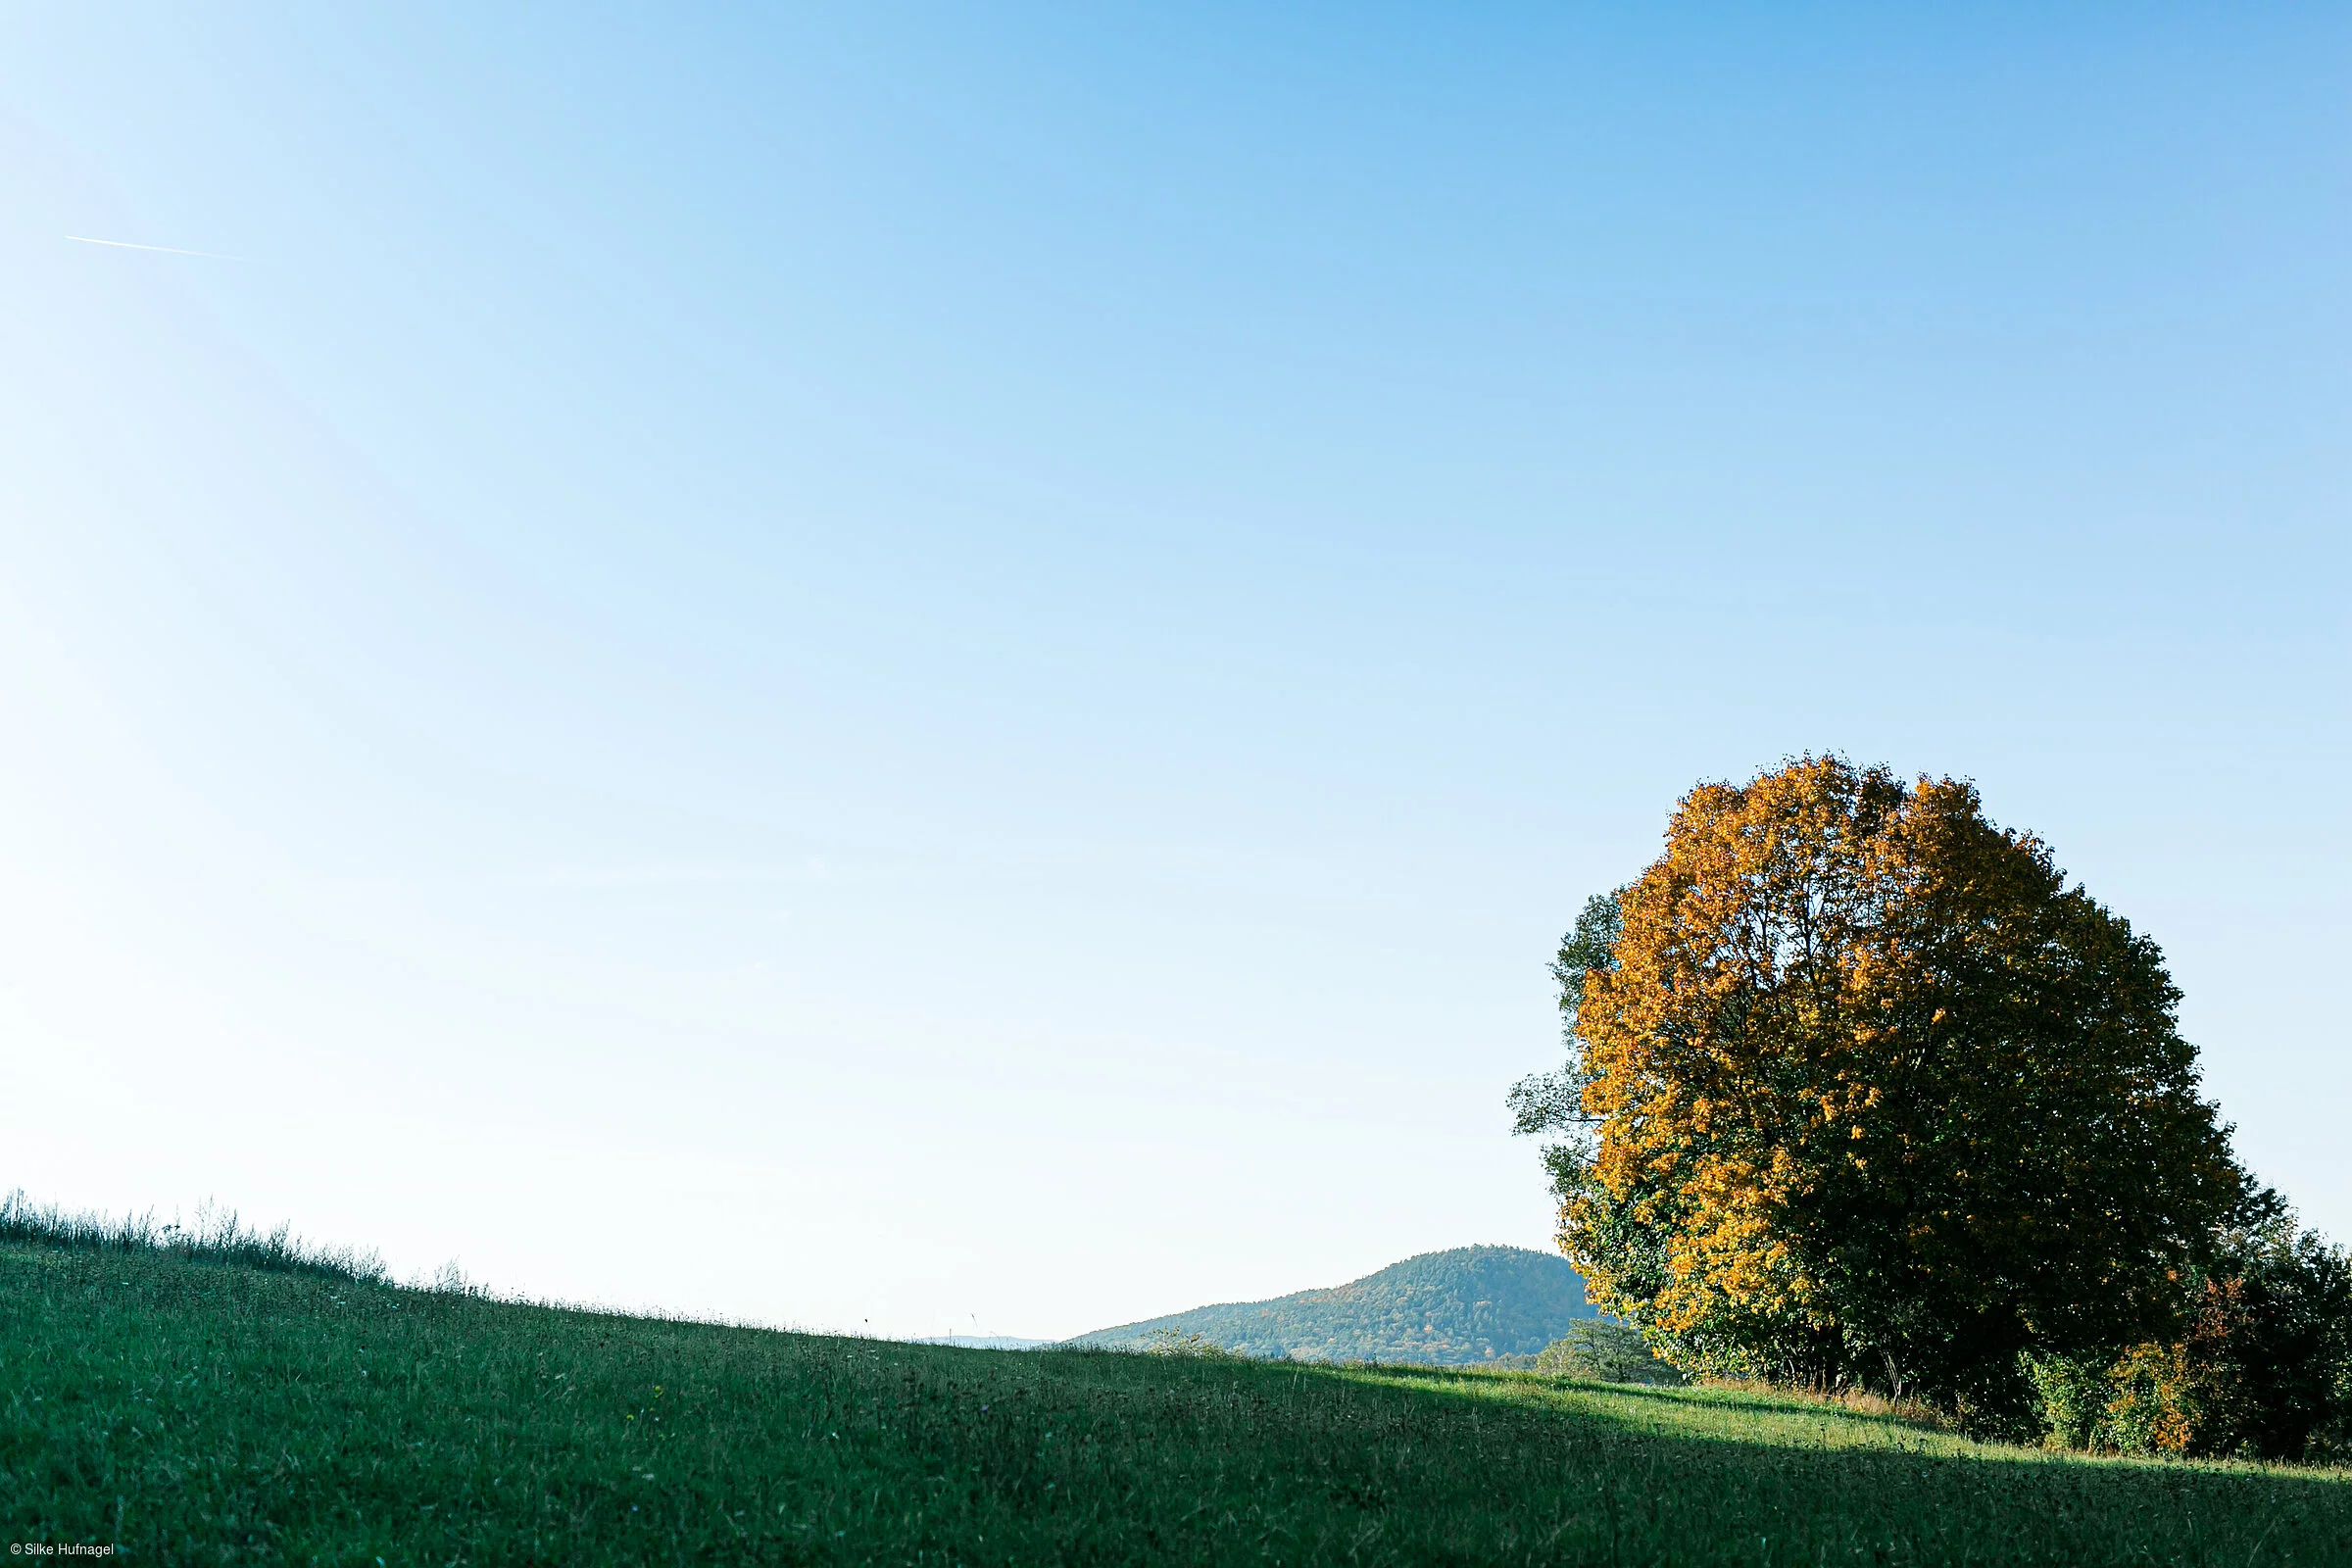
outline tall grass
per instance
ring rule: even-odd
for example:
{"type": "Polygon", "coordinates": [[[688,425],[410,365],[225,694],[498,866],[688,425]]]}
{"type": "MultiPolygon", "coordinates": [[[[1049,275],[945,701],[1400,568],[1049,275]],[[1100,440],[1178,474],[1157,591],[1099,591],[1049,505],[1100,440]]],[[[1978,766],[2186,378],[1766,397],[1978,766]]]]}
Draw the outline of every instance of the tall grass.
{"type": "Polygon", "coordinates": [[[1705,1388],[1799,1403],[1810,1403],[1859,1416],[1892,1420],[1927,1430],[1958,1433],[1963,1425],[1948,1414],[1915,1399],[1892,1399],[1865,1390],[1849,1389],[1833,1392],[1798,1388],[1758,1379],[1709,1377],[1698,1381],[1705,1388]]]}
{"type": "Polygon", "coordinates": [[[76,1250],[166,1255],[188,1261],[233,1264],[269,1272],[306,1275],[368,1284],[390,1284],[388,1272],[376,1251],[317,1245],[295,1236],[287,1224],[267,1232],[245,1228],[236,1212],[199,1205],[190,1224],[182,1225],[177,1218],[159,1224],[152,1210],[120,1218],[33,1203],[20,1188],[0,1200],[0,1242],[76,1250]]]}
{"type": "Polygon", "coordinates": [[[130,1227],[47,1225],[37,1246],[0,1245],[0,1535],[22,1542],[117,1547],[134,1562],[557,1565],[587,1568],[664,1562],[954,1565],[1284,1563],[1296,1568],[1780,1567],[1791,1563],[1953,1568],[2216,1568],[2346,1561],[2352,1537],[2352,1477],[2236,1465],[2097,1459],[1998,1447],[1817,1401],[1725,1390],[1620,1386],[1430,1367],[1336,1367],[1186,1354],[1007,1353],[809,1336],[572,1311],[278,1270],[185,1263],[130,1227]]]}

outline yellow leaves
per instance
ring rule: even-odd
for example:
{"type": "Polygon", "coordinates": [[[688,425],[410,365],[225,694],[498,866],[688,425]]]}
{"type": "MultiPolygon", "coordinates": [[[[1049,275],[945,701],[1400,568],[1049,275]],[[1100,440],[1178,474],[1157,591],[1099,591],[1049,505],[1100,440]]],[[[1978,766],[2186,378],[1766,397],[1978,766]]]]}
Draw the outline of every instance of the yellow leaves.
{"type": "Polygon", "coordinates": [[[1620,894],[1612,961],[1586,974],[1577,1026],[1591,1083],[1584,1107],[1601,1120],[1591,1187],[1561,1211],[1580,1265],[1604,1293],[1619,1270],[1664,1269],[1658,1319],[1695,1327],[1726,1311],[1813,1317],[1837,1309],[1822,1249],[1839,1247],[1875,1202],[1910,1206],[1884,1219],[1886,1244],[1969,1290],[1994,1266],[2024,1294],[2145,1258],[2150,1241],[2115,1229],[2112,1255],[2043,1256],[2034,1250],[2068,1227],[1986,1206],[2005,1194],[2051,1190],[2039,1175],[2058,1168],[2073,1202],[2085,1140],[2111,1139],[2101,1213],[2143,1207],[2192,1179],[2221,1189],[2228,1164],[2194,1090],[2193,1057],[2171,1031],[2171,982],[2124,925],[2061,882],[2040,841],[1993,828],[1965,781],[1902,780],[1833,758],[1805,758],[1740,785],[1704,784],[1678,803],[1661,857],[1620,894]],[[2151,1183],[2146,1129],[2170,1125],[2171,1164],[2151,1183]],[[2072,1033],[2067,1005],[2111,1022],[2072,1033]]]}
{"type": "Polygon", "coordinates": [[[2221,1402],[2209,1370],[2192,1364],[2184,1346],[2148,1343],[2129,1348],[2105,1374],[2110,1391],[2103,1421],[2109,1440],[2133,1450],[2180,1454],[2189,1451],[2205,1405],[2221,1402]]]}

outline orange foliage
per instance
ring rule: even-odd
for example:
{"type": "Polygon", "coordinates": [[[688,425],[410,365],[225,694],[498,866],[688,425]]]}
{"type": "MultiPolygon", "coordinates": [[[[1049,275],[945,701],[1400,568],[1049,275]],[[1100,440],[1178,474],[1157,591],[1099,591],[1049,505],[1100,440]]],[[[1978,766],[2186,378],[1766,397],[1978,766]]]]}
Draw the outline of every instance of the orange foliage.
{"type": "Polygon", "coordinates": [[[1689,1369],[1949,1393],[2032,1344],[2129,1343],[2159,1325],[2168,1271],[2244,1190],[2212,1106],[2197,1096],[2194,1054],[2173,1025],[2177,996],[2154,946],[2063,878],[2040,841],[1987,823],[1973,785],[1807,757],[1741,786],[1701,785],[1678,805],[1661,858],[1620,894],[1612,962],[1586,975],[1574,1024],[1585,1116],[1598,1122],[1599,1140],[1563,1178],[1562,1243],[1607,1308],[1634,1316],[1689,1369]]]}

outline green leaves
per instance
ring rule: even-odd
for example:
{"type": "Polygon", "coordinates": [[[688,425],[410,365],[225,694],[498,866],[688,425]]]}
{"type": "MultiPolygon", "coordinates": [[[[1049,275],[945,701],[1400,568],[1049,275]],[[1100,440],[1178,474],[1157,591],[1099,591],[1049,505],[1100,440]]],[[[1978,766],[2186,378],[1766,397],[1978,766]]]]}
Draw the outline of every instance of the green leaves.
{"type": "Polygon", "coordinates": [[[1513,1091],[1519,1129],[1572,1133],[1547,1158],[1562,1204],[1562,1243],[1607,1309],[1635,1319],[1685,1368],[1935,1398],[2001,1420],[2028,1406],[2018,1352],[2117,1345],[2155,1331],[2172,1311],[2172,1281],[2247,1190],[2212,1104],[2198,1098],[2194,1052],[2174,1026],[2178,997],[2156,946],[2064,879],[2040,841],[1988,823],[1972,785],[1805,757],[1740,785],[1701,785],[1678,805],[1661,858],[1614,898],[1589,903],[1556,966],[1571,1033],[1570,1063],[1513,1091]]]}

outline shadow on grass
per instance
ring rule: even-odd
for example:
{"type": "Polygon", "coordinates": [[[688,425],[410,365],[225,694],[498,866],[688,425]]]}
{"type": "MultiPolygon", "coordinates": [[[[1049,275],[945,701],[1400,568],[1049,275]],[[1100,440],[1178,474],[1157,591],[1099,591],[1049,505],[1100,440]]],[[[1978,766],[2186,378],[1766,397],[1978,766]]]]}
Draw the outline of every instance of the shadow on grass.
{"type": "Polygon", "coordinates": [[[1574,1392],[1639,1401],[1647,1400],[1693,1409],[1751,1411],[1921,1433],[1958,1442],[1970,1442],[1950,1426],[1928,1416],[1909,1415],[1896,1410],[1871,1411],[1796,1393],[1740,1387],[1622,1383],[1553,1376],[1530,1372],[1368,1364],[1344,1370],[1375,1375],[1385,1380],[1574,1392]]]}
{"type": "MultiPolygon", "coordinates": [[[[1185,1378],[1197,1386],[1225,1383],[1240,1401],[1289,1411],[1300,1468],[1353,1464],[1374,1479],[1407,1470],[1475,1469],[1525,1529],[1597,1508],[1605,1518],[1583,1551],[1559,1560],[1656,1563],[1819,1561],[1976,1564],[2174,1564],[2228,1568],[2255,1562],[2352,1562],[2352,1472],[2230,1461],[2179,1461],[2096,1456],[1986,1444],[1859,1411],[1747,1391],[1615,1385],[1426,1366],[1243,1365],[1199,1361],[1185,1378]],[[1299,1399],[1299,1384],[1321,1385],[1340,1398],[1299,1399]],[[1395,1413],[1366,1421],[1364,1402],[1395,1413]]],[[[1095,1376],[1127,1381],[1106,1365],[1095,1376]]],[[[1160,1371],[1135,1381],[1173,1380],[1160,1371]]]]}
{"type": "Polygon", "coordinates": [[[2230,1486],[2256,1484],[2308,1490],[2352,1508],[2352,1467],[2297,1465],[2288,1462],[2099,1454],[1974,1440],[1947,1428],[1887,1413],[1857,1411],[1801,1396],[1701,1386],[1669,1387],[1592,1382],[1511,1372],[1367,1364],[1314,1370],[1367,1387],[1389,1387],[1449,1402],[1510,1408],[1563,1420],[1606,1425],[1637,1439],[1748,1449],[1764,1447],[1842,1465],[1881,1456],[1912,1466],[1923,1460],[1971,1466],[2008,1465],[2089,1476],[2129,1475],[2176,1488],[2193,1477],[2230,1486]],[[1857,1429],[1866,1439],[1850,1447],[1821,1447],[1805,1430],[1709,1431],[1702,1426],[1715,1415],[1775,1417],[1818,1431],[1823,1424],[1857,1429]],[[1630,1420],[1609,1408],[1610,1403],[1656,1406],[1664,1421],[1630,1420]],[[1894,1432],[1916,1437],[1924,1444],[1884,1441],[1894,1432]],[[1572,1404],[1544,1396],[1575,1396],[1572,1404]],[[1667,1422],[1690,1422],[1679,1432],[1667,1422]]]}

